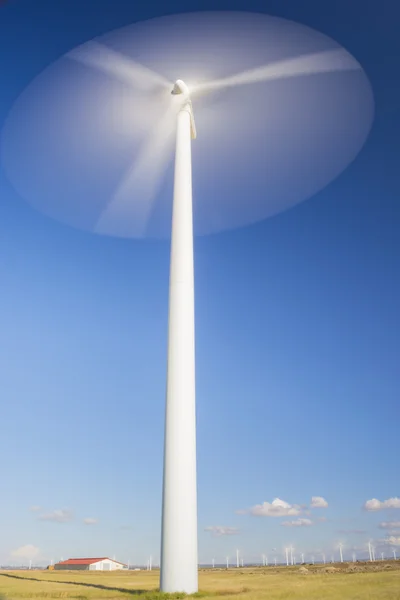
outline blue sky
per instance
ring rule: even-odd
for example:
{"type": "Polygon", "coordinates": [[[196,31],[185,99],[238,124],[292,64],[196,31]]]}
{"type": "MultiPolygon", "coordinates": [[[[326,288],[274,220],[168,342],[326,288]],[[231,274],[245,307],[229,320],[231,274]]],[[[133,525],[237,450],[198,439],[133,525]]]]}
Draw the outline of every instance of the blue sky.
{"type": "MultiPolygon", "coordinates": [[[[68,2],[14,0],[0,7],[0,64],[1,70],[0,125],[23,88],[47,65],[75,45],[114,28],[162,14],[211,8],[260,11],[298,21],[325,33],[347,48],[363,64],[374,90],[377,115],[366,146],[345,172],[324,190],[303,204],[257,225],[196,240],[196,282],[199,550],[200,562],[221,561],[239,548],[246,560],[260,560],[261,553],[282,558],[282,549],[291,542],[298,553],[329,552],[342,540],[349,555],[353,547],[366,549],[367,539],[400,541],[400,501],[362,506],[373,498],[383,502],[400,496],[398,477],[400,243],[398,83],[396,77],[400,42],[395,41],[395,7],[390,1],[296,1],[171,3],[167,11],[154,2],[141,9],[128,0],[68,2]],[[289,504],[272,517],[269,504],[277,497],[289,504]],[[310,508],[312,496],[327,499],[326,508],[310,508]],[[288,526],[281,523],[309,519],[313,525],[288,526]]],[[[0,563],[32,560],[39,562],[84,555],[115,555],[119,560],[143,563],[151,553],[157,563],[159,552],[169,249],[168,242],[107,239],[68,228],[37,213],[18,196],[0,170],[0,351],[1,413],[0,563]]]]}

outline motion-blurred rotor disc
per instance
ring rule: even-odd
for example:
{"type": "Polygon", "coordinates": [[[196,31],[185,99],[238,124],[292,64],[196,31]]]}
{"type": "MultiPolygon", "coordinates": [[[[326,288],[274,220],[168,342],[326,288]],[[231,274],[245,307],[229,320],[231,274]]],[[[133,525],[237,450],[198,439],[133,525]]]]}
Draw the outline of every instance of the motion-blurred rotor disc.
{"type": "Polygon", "coordinates": [[[367,77],[358,62],[334,41],[304,26],[289,21],[260,14],[227,12],[201,12],[157,18],[119,29],[79,47],[49,66],[25,90],[12,108],[2,135],[2,160],[6,173],[18,192],[40,211],[72,226],[102,234],[130,237],[169,235],[171,222],[175,120],[180,98],[170,94],[175,81],[182,78],[191,93],[198,137],[193,142],[194,227],[198,235],[251,224],[277,213],[313,195],[335,178],[355,157],[367,138],[373,119],[373,96],[367,77]]]}

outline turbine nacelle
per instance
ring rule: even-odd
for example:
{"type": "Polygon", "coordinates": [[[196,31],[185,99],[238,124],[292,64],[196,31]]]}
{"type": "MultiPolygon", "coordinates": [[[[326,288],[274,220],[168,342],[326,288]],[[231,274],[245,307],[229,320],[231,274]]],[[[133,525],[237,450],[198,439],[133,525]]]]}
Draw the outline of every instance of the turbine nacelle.
{"type": "Polygon", "coordinates": [[[189,90],[187,86],[182,80],[178,79],[174,84],[174,86],[171,92],[172,95],[176,95],[183,94],[187,96],[189,96],[189,90]]]}

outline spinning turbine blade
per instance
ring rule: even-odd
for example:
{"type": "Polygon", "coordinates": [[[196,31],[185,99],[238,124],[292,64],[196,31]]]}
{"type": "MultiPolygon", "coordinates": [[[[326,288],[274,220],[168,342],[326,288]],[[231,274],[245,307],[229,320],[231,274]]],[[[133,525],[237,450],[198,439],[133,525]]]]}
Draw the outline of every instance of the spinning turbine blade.
{"type": "Polygon", "coordinates": [[[143,91],[147,91],[157,88],[169,88],[172,84],[165,78],[159,74],[116,51],[97,42],[92,41],[82,45],[77,48],[70,51],[66,56],[71,59],[81,63],[87,66],[92,67],[115,77],[143,91]]]}
{"type": "Polygon", "coordinates": [[[171,98],[170,104],[161,117],[155,124],[153,130],[142,147],[139,155],[124,177],[107,208],[102,212],[95,227],[95,233],[120,236],[132,236],[143,237],[146,233],[146,229],[152,210],[154,200],[160,187],[161,182],[172,153],[173,134],[175,129],[175,119],[177,111],[177,101],[171,98]]]}
{"type": "Polygon", "coordinates": [[[360,65],[351,55],[341,48],[300,56],[294,58],[286,59],[242,72],[232,76],[202,84],[197,85],[192,91],[192,95],[234,86],[258,83],[283,78],[339,71],[349,71],[361,69],[360,65]]]}
{"type": "Polygon", "coordinates": [[[70,52],[49,65],[24,91],[13,106],[3,128],[1,142],[2,168],[20,195],[45,215],[79,229],[124,236],[170,237],[171,215],[166,193],[156,193],[164,159],[163,127],[152,129],[171,100],[171,92],[178,78],[187,82],[201,135],[193,146],[195,193],[194,210],[195,234],[204,235],[256,223],[293,206],[320,191],[351,163],[367,139],[374,115],[374,99],[369,81],[356,59],[326,36],[296,23],[260,14],[215,11],[165,16],[112,31],[70,52]]]}

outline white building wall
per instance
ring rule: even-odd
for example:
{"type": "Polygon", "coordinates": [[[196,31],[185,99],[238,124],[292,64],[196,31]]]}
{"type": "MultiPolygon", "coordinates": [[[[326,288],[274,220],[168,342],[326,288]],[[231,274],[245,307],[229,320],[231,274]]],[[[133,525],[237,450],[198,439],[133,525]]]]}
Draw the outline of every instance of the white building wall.
{"type": "Polygon", "coordinates": [[[111,571],[120,570],[124,568],[124,565],[110,559],[105,559],[103,560],[98,562],[91,565],[89,566],[90,570],[96,570],[111,571]]]}

